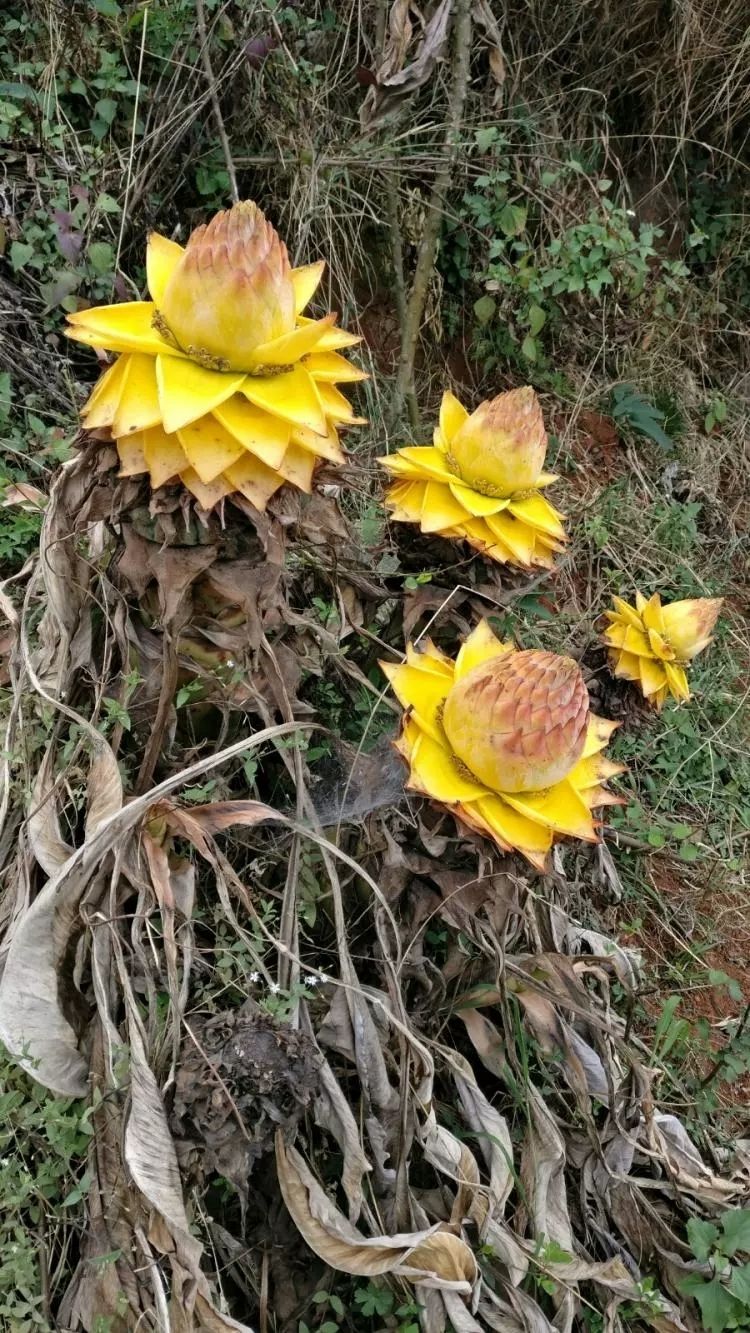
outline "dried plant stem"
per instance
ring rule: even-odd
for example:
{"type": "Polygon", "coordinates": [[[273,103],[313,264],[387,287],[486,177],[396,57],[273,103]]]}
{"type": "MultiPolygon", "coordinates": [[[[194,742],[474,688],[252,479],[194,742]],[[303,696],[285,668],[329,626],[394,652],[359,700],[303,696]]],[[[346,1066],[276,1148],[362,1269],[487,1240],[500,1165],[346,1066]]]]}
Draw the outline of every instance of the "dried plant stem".
{"type": "Polygon", "coordinates": [[[196,15],[201,47],[201,58],[210,93],[211,104],[230,182],[233,202],[239,201],[239,195],[235,167],[228,138],[224,124],[219,101],[216,81],[211,63],[205,13],[204,0],[196,0],[196,15]]]}
{"type": "Polygon", "coordinates": [[[397,420],[406,402],[411,425],[416,433],[419,429],[419,415],[414,382],[414,364],[417,344],[430,280],[434,267],[439,231],[457,149],[469,78],[471,30],[471,0],[456,0],[453,28],[453,75],[448,107],[447,126],[441,163],[438,169],[427,206],[414,276],[402,327],[401,350],[393,398],[393,419],[397,420]]]}

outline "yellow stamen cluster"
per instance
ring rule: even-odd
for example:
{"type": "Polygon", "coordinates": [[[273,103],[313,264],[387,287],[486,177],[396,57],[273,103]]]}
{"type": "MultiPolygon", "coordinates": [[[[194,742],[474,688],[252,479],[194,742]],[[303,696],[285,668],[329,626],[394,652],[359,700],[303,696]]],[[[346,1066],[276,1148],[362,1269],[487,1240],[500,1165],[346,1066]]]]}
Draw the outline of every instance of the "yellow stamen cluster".
{"type": "Polygon", "coordinates": [[[226,496],[238,491],[260,511],[286,481],[309,493],[317,460],[343,463],[339,429],[360,422],[336,384],[367,378],[339,353],[360,339],[336,328],[334,314],[316,321],[302,316],[322,277],[324,263],[291,269],[285,246],[254,203],[245,202],[219,214],[192,234],[185,248],[155,233],[150,236],[147,253],[147,276],[151,300],[88,309],[69,316],[68,337],[120,355],[96,385],[82,413],[86,429],[107,432],[116,442],[123,476],[148,472],[153,488],[179,478],[205,509],[226,496]]]}
{"type": "Polygon", "coordinates": [[[576,662],[547,652],[519,651],[498,639],[484,620],[465,641],[454,662],[429,641],[419,653],[410,644],[403,665],[381,664],[400,703],[407,710],[398,748],[410,766],[408,787],[450,807],[457,817],[507,851],[518,850],[536,867],[542,870],[555,837],[566,835],[594,843],[599,838],[591,811],[598,806],[621,803],[603,784],[624,769],[604,756],[603,749],[618,724],[590,715],[587,690],[576,662]]]}
{"type": "Polygon", "coordinates": [[[501,394],[480,406],[471,416],[451,392],[444,393],[433,446],[406,447],[379,460],[395,479],[385,497],[395,521],[418,523],[422,532],[468,542],[493,560],[525,567],[552,567],[556,553],[562,549],[565,539],[562,517],[540,492],[557,478],[543,472],[547,441],[540,405],[532,388],[526,387],[501,394]]]}
{"type": "Polygon", "coordinates": [[[613,610],[605,612],[610,624],[604,634],[615,676],[637,683],[647,700],[659,710],[670,695],[679,702],[689,700],[690,693],[685,666],[711,642],[711,635],[724,599],[691,599],[663,605],[658,592],[648,599],[637,591],[635,607],[616,596],[613,600],[613,610]]]}

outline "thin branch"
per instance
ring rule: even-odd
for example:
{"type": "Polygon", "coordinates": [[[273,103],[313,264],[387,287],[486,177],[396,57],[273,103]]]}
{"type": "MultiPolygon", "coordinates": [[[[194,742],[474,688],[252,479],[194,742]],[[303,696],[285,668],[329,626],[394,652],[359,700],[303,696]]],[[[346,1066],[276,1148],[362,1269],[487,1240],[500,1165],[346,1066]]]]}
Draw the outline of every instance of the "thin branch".
{"type": "Polygon", "coordinates": [[[234,162],[220,107],[216,81],[211,63],[205,13],[204,0],[196,0],[196,15],[201,47],[201,59],[208,84],[213,112],[229,178],[232,197],[234,202],[239,201],[239,193],[234,162]]]}
{"type": "Polygon", "coordinates": [[[416,433],[419,429],[419,415],[414,383],[414,361],[430,280],[434,267],[440,228],[458,146],[469,77],[471,33],[471,0],[456,0],[453,30],[453,80],[449,99],[447,125],[441,164],[436,175],[427,208],[415,271],[402,330],[402,342],[393,400],[393,420],[398,420],[406,400],[411,424],[416,433]]]}

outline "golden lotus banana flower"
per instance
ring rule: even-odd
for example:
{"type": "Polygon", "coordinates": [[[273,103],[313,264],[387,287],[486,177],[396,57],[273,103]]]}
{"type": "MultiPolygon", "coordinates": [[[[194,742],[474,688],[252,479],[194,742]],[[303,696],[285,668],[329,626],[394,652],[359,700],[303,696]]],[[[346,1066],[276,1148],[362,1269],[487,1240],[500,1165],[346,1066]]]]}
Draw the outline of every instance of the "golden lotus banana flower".
{"type": "Polygon", "coordinates": [[[663,605],[658,592],[648,599],[637,591],[635,607],[618,597],[613,598],[613,610],[605,612],[610,624],[604,634],[615,676],[637,683],[648,701],[660,710],[670,695],[679,702],[689,700],[690,694],[685,666],[711,642],[713,629],[724,599],[690,599],[663,605]]]}
{"type": "Polygon", "coordinates": [[[241,492],[259,511],[285,481],[309,493],[317,460],[342,463],[339,428],[360,422],[336,384],[367,378],[339,353],[361,339],[335,327],[335,314],[314,321],[302,315],[321,279],[324,262],[292,269],[284,244],[254,202],[239,202],[193,232],[185,248],[153,232],[147,247],[147,279],[151,299],[88,309],[69,316],[68,336],[85,344],[119,354],[95,386],[82,414],[87,430],[108,432],[116,442],[123,476],[148,472],[154,488],[179,478],[206,509],[233,492],[241,492]]]}
{"type": "Polygon", "coordinates": [[[602,752],[617,724],[591,715],[588,694],[580,669],[572,659],[543,651],[519,651],[510,643],[499,641],[485,620],[465,640],[454,662],[428,640],[421,652],[409,644],[403,665],[380,663],[406,713],[397,747],[410,766],[409,788],[450,807],[460,820],[494,840],[503,851],[518,850],[538,869],[544,869],[548,851],[557,836],[566,835],[594,842],[599,838],[591,811],[599,806],[622,803],[603,786],[609,778],[624,771],[623,766],[607,759],[602,752]]]}
{"type": "Polygon", "coordinates": [[[470,414],[449,390],[444,394],[432,446],[408,446],[378,460],[395,479],[385,497],[395,521],[419,523],[422,532],[465,541],[494,560],[527,568],[538,566],[551,568],[565,541],[562,517],[540,492],[557,478],[543,471],[547,441],[540,405],[534,390],[528,386],[497,395],[470,414]]]}

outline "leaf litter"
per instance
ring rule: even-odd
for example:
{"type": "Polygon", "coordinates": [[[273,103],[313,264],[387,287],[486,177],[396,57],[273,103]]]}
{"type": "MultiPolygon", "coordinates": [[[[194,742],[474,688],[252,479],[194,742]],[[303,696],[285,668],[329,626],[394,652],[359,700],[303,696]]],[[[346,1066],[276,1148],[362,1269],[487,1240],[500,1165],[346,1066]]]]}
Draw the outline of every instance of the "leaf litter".
{"type": "MultiPolygon", "coordinates": [[[[0,963],[0,1037],[32,1077],[56,1094],[89,1099],[93,1134],[87,1169],[86,1226],[57,1317],[66,1329],[225,1330],[297,1328],[315,1292],[357,1279],[389,1282],[418,1304],[423,1329],[568,1331],[593,1312],[614,1329],[623,1303],[659,1331],[685,1329],[679,1284],[697,1265],[684,1239],[686,1222],[741,1205],[749,1186],[748,1153],[693,1141],[685,1122],[659,1103],[659,1072],[628,1028],[628,1006],[639,988],[640,957],[574,914],[564,853],[546,878],[530,875],[403,791],[403,775],[390,750],[394,716],[380,705],[374,658],[409,632],[464,630],[484,595],[406,598],[361,550],[332,497],[279,497],[270,514],[202,516],[169,492],[150,505],[136,483],[114,478],[108,452],[88,447],[63,468],[46,509],[39,560],[28,570],[24,607],[8,602],[10,709],[2,796],[6,822],[0,963]],[[347,716],[365,696],[370,741],[347,737],[347,716]],[[339,710],[340,737],[328,733],[325,702],[339,710]],[[314,617],[314,597],[331,609],[314,617]]],[[[614,887],[616,872],[606,849],[592,849],[576,880],[614,887]]],[[[492,584],[501,606],[510,590],[492,584]]]]}

